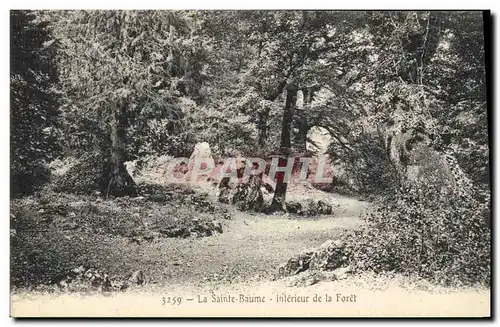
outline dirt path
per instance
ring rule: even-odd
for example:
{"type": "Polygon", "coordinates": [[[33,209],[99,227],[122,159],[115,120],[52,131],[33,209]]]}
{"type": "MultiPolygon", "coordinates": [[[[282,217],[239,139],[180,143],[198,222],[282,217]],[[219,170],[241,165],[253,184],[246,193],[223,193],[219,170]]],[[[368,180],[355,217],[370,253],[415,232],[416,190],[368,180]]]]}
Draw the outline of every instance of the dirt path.
{"type": "Polygon", "coordinates": [[[186,283],[197,284],[207,282],[237,282],[253,280],[269,280],[276,271],[276,268],[288,258],[305,249],[316,247],[328,240],[339,236],[340,232],[360,226],[359,214],[367,205],[361,202],[345,204],[343,197],[339,197],[337,202],[341,205],[336,207],[333,215],[320,217],[316,219],[297,218],[286,215],[268,216],[261,214],[252,214],[235,211],[233,220],[223,221],[224,233],[211,237],[196,239],[165,239],[160,242],[142,244],[134,247],[135,254],[146,275],[155,277],[154,282],[159,284],[186,283]]]}
{"type": "Polygon", "coordinates": [[[83,297],[76,294],[45,294],[21,292],[11,295],[11,315],[18,316],[200,316],[208,317],[233,316],[331,316],[335,317],[370,316],[488,316],[490,305],[490,289],[447,289],[424,283],[409,282],[400,276],[388,277],[374,276],[369,274],[350,276],[346,279],[335,281],[323,281],[309,287],[288,287],[283,280],[271,281],[277,266],[299,251],[320,245],[327,240],[337,237],[344,230],[357,228],[362,224],[359,215],[368,205],[350,198],[338,196],[324,198],[334,205],[334,214],[316,219],[299,219],[286,216],[267,216],[236,212],[233,220],[224,221],[224,234],[198,239],[162,239],[157,242],[138,244],[122,243],[110,243],[118,251],[123,251],[121,269],[142,269],[150,281],[148,285],[108,296],[97,294],[83,297]],[[306,299],[306,302],[284,302],[286,298],[306,299]],[[168,303],[169,299],[181,300],[181,305],[168,303]],[[320,296],[321,302],[313,301],[320,296]]]}

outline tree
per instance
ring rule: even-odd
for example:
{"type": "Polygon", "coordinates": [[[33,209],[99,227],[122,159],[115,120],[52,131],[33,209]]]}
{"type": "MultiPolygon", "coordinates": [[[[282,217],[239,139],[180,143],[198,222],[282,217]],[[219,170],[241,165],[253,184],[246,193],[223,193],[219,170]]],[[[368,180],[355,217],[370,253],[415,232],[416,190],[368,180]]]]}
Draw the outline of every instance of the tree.
{"type": "MultiPolygon", "coordinates": [[[[365,131],[376,129],[375,137],[379,138],[391,163],[401,176],[405,176],[406,167],[414,145],[423,142],[441,152],[450,151],[458,158],[461,166],[473,176],[475,181],[487,181],[487,146],[484,78],[484,68],[481,12],[372,12],[366,14],[366,30],[361,36],[369,49],[367,69],[362,69],[360,92],[350,93],[366,104],[358,122],[365,131]],[[472,168],[471,162],[482,162],[480,169],[472,168]]],[[[339,141],[336,149],[345,149],[339,141]]]]}
{"type": "MultiPolygon", "coordinates": [[[[282,73],[279,83],[275,84],[276,90],[280,92],[285,88],[286,92],[285,102],[281,126],[280,149],[280,155],[287,157],[292,154],[291,138],[290,131],[294,116],[300,127],[298,134],[300,148],[304,151],[307,129],[317,125],[308,122],[310,114],[310,105],[314,91],[320,88],[325,84],[317,77],[324,75],[327,70],[332,70],[331,64],[337,60],[333,54],[344,51],[351,44],[345,41],[350,39],[360,25],[356,14],[337,12],[313,12],[304,11],[300,12],[277,13],[277,23],[271,35],[275,37],[268,41],[275,46],[270,49],[278,49],[271,58],[278,58],[279,69],[282,73]],[[301,117],[296,114],[297,93],[299,89],[306,92],[306,110],[301,117]],[[334,25],[329,24],[334,21],[334,25]]],[[[271,208],[275,210],[283,208],[286,195],[286,182],[278,180],[271,208]]],[[[334,73],[339,80],[344,77],[345,72],[340,71],[334,73]]]]}
{"type": "Polygon", "coordinates": [[[140,125],[146,119],[160,119],[177,110],[180,96],[197,96],[199,78],[195,49],[200,46],[197,39],[190,36],[190,28],[184,19],[190,12],[154,11],[62,11],[60,12],[46,12],[61,46],[59,61],[61,69],[60,77],[67,100],[64,110],[71,116],[93,121],[106,140],[99,142],[108,148],[104,157],[108,159],[109,169],[105,169],[106,175],[101,177],[107,184],[106,194],[119,196],[136,194],[136,185],[124,166],[124,161],[132,155],[126,152],[127,144],[126,129],[132,125],[140,125]]]}
{"type": "Polygon", "coordinates": [[[10,99],[11,104],[10,111],[11,132],[10,136],[11,184],[11,194],[26,193],[35,190],[40,183],[47,180],[48,173],[43,167],[47,161],[54,158],[59,152],[57,137],[56,121],[58,114],[58,95],[55,89],[57,81],[57,72],[54,61],[55,45],[46,24],[38,20],[34,12],[13,10],[10,14],[10,20],[11,28],[10,33],[11,45],[10,64],[11,68],[10,77],[11,84],[10,99]]]}
{"type": "MultiPolygon", "coordinates": [[[[224,97],[216,97],[218,105],[229,114],[247,116],[247,121],[255,124],[257,134],[253,151],[257,148],[265,155],[272,153],[288,156],[293,154],[292,137],[304,153],[308,128],[321,124],[329,126],[331,131],[335,131],[335,126],[330,126],[335,120],[335,115],[328,103],[339,102],[340,94],[335,94],[322,106],[313,109],[310,105],[315,93],[325,86],[339,90],[341,81],[352,83],[348,69],[339,69],[344,55],[351,57],[351,62],[359,65],[361,56],[357,57],[347,50],[353,43],[353,30],[361,26],[359,14],[343,12],[275,11],[257,11],[253,12],[211,12],[206,19],[205,28],[221,50],[225,71],[219,75],[226,81],[230,81],[231,92],[224,92],[224,97]],[[296,107],[296,99],[299,91],[308,94],[306,104],[299,113],[296,107]],[[301,131],[293,136],[292,126],[298,126],[301,131]],[[279,123],[280,129],[269,128],[279,123]],[[323,76],[330,76],[328,82],[323,76]],[[226,48],[230,43],[234,48],[226,48]],[[288,87],[294,83],[293,89],[288,87]]],[[[279,181],[273,205],[280,207],[285,198],[286,189],[279,181]]],[[[225,81],[218,81],[217,86],[221,89],[225,89],[225,81]]]]}

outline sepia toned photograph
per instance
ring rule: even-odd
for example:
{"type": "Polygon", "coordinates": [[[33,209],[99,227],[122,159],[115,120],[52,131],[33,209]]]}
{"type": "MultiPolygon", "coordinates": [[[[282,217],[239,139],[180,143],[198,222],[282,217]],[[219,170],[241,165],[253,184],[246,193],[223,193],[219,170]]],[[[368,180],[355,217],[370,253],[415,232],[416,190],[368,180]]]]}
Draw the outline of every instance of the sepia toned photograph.
{"type": "Polygon", "coordinates": [[[487,11],[207,10],[10,10],[10,316],[14,318],[95,317],[223,318],[230,317],[364,318],[377,317],[446,317],[491,318],[491,246],[492,242],[490,142],[492,119],[491,12],[487,11]]]}

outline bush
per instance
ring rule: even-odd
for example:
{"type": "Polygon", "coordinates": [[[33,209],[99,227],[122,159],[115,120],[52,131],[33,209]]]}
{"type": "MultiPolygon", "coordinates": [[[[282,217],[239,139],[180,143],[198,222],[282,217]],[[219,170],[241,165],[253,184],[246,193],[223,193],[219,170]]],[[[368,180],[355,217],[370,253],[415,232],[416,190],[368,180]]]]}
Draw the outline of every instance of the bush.
{"type": "Polygon", "coordinates": [[[11,166],[10,180],[11,196],[15,196],[34,192],[40,189],[45,184],[49,182],[51,178],[51,171],[42,161],[36,161],[29,164],[24,163],[23,165],[17,165],[14,161],[11,166]]]}
{"type": "Polygon", "coordinates": [[[85,153],[79,158],[79,162],[75,164],[63,175],[58,178],[54,181],[54,190],[57,192],[67,192],[77,194],[91,194],[98,191],[105,195],[108,186],[106,182],[108,180],[109,170],[108,160],[104,154],[98,151],[85,153]]]}
{"type": "Polygon", "coordinates": [[[10,184],[12,195],[29,194],[38,190],[40,186],[49,180],[50,173],[45,164],[60,154],[57,125],[59,102],[59,94],[55,92],[57,80],[57,72],[55,68],[55,42],[47,42],[54,39],[46,25],[37,19],[35,12],[14,10],[10,12],[11,33],[10,90],[10,184]]]}
{"type": "Polygon", "coordinates": [[[32,287],[41,284],[51,284],[59,277],[63,275],[72,269],[81,265],[86,265],[100,267],[101,265],[95,254],[100,252],[102,256],[106,256],[107,248],[102,245],[103,241],[102,236],[89,234],[84,237],[78,237],[71,235],[64,231],[51,230],[50,232],[38,230],[31,230],[19,233],[16,237],[11,239],[11,264],[10,268],[11,282],[12,286],[32,287]]]}
{"type": "Polygon", "coordinates": [[[471,285],[475,283],[488,284],[490,279],[490,231],[487,220],[489,216],[489,206],[458,196],[452,188],[446,187],[441,190],[421,185],[415,185],[400,192],[396,199],[379,208],[368,216],[369,226],[352,239],[354,248],[350,256],[351,263],[360,269],[368,269],[376,272],[389,271],[412,274],[447,285],[471,285]]]}

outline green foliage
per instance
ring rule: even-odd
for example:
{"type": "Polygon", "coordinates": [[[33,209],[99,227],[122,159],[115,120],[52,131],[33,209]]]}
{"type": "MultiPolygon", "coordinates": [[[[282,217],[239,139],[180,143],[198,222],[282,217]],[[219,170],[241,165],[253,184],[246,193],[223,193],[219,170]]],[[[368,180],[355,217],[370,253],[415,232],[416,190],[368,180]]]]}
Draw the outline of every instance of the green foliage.
{"type": "Polygon", "coordinates": [[[87,235],[84,237],[69,237],[65,232],[54,230],[50,232],[36,231],[20,233],[13,239],[11,239],[11,262],[10,269],[12,286],[17,286],[32,287],[41,284],[50,284],[73,268],[84,265],[100,266],[96,259],[95,253],[100,253],[105,257],[107,251],[104,245],[105,240],[98,235],[87,235]]]}
{"type": "Polygon", "coordinates": [[[222,232],[220,224],[213,223],[216,219],[220,221],[230,217],[225,208],[213,203],[205,196],[181,187],[165,187],[157,185],[139,185],[142,199],[125,198],[103,199],[95,195],[80,195],[57,193],[47,191],[39,195],[12,200],[10,228],[15,231],[11,238],[11,285],[28,287],[54,282],[59,277],[64,277],[67,272],[81,265],[103,269],[112,273],[123,273],[124,266],[136,260],[132,241],[139,239],[147,243],[158,237],[196,237],[209,236],[217,232],[222,232]],[[123,248],[131,248],[130,253],[124,253],[123,248]]]}
{"type": "Polygon", "coordinates": [[[90,149],[100,148],[110,155],[110,125],[115,114],[120,119],[118,128],[124,130],[125,160],[133,160],[145,155],[158,154],[186,155],[193,140],[193,131],[189,129],[190,122],[186,117],[187,107],[196,105],[201,99],[200,88],[205,78],[203,42],[198,35],[193,34],[192,13],[181,11],[44,11],[41,16],[50,25],[60,45],[58,63],[61,68],[60,77],[64,96],[63,115],[63,127],[68,136],[64,139],[65,145],[77,155],[90,149]]]}
{"type": "Polygon", "coordinates": [[[11,147],[10,156],[11,167],[10,171],[11,187],[11,194],[29,193],[37,189],[49,179],[50,174],[45,166],[47,162],[57,156],[60,150],[57,143],[56,119],[57,115],[58,96],[54,89],[57,79],[54,57],[54,42],[45,24],[38,21],[33,13],[25,11],[10,11],[11,25],[11,41],[10,80],[11,84],[10,101],[10,120],[11,126],[10,143],[11,147]]]}
{"type": "Polygon", "coordinates": [[[107,160],[107,156],[101,152],[97,151],[89,152],[82,155],[77,163],[70,167],[70,168],[66,173],[55,180],[53,184],[54,191],[59,192],[67,192],[77,194],[93,194],[99,191],[102,195],[106,195],[108,184],[107,182],[110,171],[110,166],[107,160]]]}
{"type": "MultiPolygon", "coordinates": [[[[309,11],[73,11],[11,12],[11,185],[13,193],[33,191],[50,178],[44,164],[58,154],[57,135],[68,154],[79,157],[79,162],[53,183],[55,191],[85,194],[107,194],[111,172],[119,171],[120,161],[163,155],[188,157],[197,142],[209,142],[215,155],[268,155],[279,150],[286,87],[292,83],[302,91],[311,91],[311,99],[291,109],[297,130],[301,119],[309,129],[316,125],[327,130],[332,139],[328,152],[332,161],[346,172],[345,182],[364,195],[384,195],[388,202],[369,218],[370,228],[363,235],[353,258],[370,270],[412,273],[444,283],[486,282],[489,275],[489,228],[487,223],[489,194],[489,161],[482,17],[481,12],[355,12],[309,11]],[[452,150],[460,166],[479,189],[480,196],[459,197],[447,174],[433,174],[441,168],[438,155],[446,150],[452,150]],[[407,151],[418,157],[418,139],[423,134],[430,141],[424,145],[436,156],[420,155],[420,162],[412,163],[423,167],[420,184],[398,190],[405,181],[402,176],[409,164],[400,160],[407,151]],[[390,148],[389,136],[400,139],[402,146],[390,148]],[[60,92],[53,91],[56,82],[60,84],[60,92]],[[56,128],[56,117],[61,124],[56,128]]],[[[108,232],[117,223],[120,236],[133,227],[106,210],[109,224],[101,222],[108,232]]],[[[156,190],[154,197],[164,204],[173,199],[156,190]]],[[[37,235],[33,248],[46,246],[46,240],[37,235]]],[[[54,263],[56,259],[47,254],[43,262],[54,263]]],[[[177,214],[188,219],[188,208],[177,214]]],[[[158,216],[154,224],[167,228],[158,216]]],[[[88,207],[91,220],[98,215],[88,207]]]]}
{"type": "Polygon", "coordinates": [[[368,227],[352,239],[354,248],[351,260],[359,269],[380,272],[394,272],[412,274],[447,285],[459,285],[488,284],[490,280],[491,233],[488,224],[490,212],[488,206],[459,196],[452,187],[438,188],[428,182],[406,188],[397,194],[397,198],[378,207],[368,218],[368,227]]]}
{"type": "Polygon", "coordinates": [[[341,164],[341,166],[346,173],[339,177],[341,178],[340,182],[348,182],[350,187],[355,190],[358,194],[366,196],[372,195],[387,196],[394,193],[398,187],[398,177],[394,168],[388,159],[386,151],[378,136],[371,133],[364,132],[357,135],[350,142],[351,146],[347,149],[337,146],[339,143],[332,143],[329,150],[330,156],[337,158],[336,162],[341,164]]]}
{"type": "Polygon", "coordinates": [[[461,166],[478,186],[484,189],[489,189],[489,160],[486,97],[486,77],[484,53],[483,17],[481,12],[452,12],[444,21],[444,26],[442,34],[442,44],[439,48],[433,61],[428,70],[429,77],[428,82],[429,87],[433,89],[436,97],[442,102],[442,106],[433,111],[433,116],[437,118],[440,125],[440,135],[445,146],[451,146],[461,166]]]}

